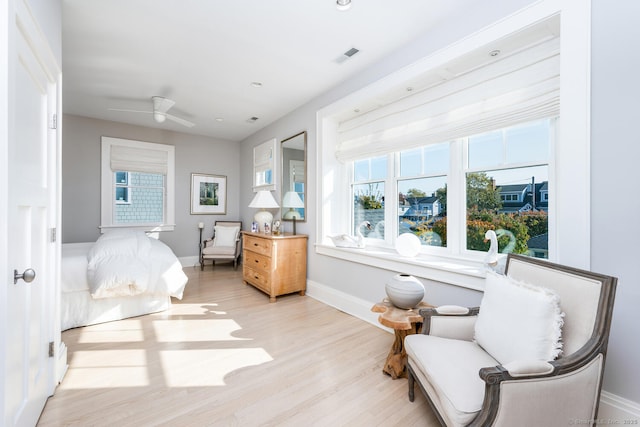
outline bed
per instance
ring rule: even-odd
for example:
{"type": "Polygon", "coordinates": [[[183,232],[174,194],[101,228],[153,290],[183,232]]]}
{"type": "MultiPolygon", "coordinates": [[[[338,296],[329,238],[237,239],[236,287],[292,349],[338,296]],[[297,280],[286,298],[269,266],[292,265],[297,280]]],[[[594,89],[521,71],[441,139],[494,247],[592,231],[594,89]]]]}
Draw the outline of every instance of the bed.
{"type": "Polygon", "coordinates": [[[61,262],[61,324],[62,330],[116,320],[162,311],[171,307],[171,297],[181,299],[188,280],[177,257],[166,244],[141,232],[128,230],[114,230],[104,234],[95,242],[63,244],[61,262]]]}

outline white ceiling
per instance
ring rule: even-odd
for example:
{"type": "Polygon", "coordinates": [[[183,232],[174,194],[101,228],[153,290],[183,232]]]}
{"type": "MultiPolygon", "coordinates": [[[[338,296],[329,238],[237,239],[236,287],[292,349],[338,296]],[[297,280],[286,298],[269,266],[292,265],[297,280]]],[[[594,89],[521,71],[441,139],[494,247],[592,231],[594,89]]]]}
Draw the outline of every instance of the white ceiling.
{"type": "Polygon", "coordinates": [[[63,0],[63,105],[64,113],[204,135],[227,140],[240,141],[315,97],[370,66],[456,13],[462,13],[478,0],[354,0],[350,11],[337,11],[333,0],[63,0]],[[192,129],[168,120],[161,124],[154,123],[151,115],[112,111],[108,109],[152,110],[151,97],[157,95],[167,97],[177,102],[169,113],[196,123],[192,129]],[[348,60],[338,63],[337,59],[354,46],[361,51],[348,60]],[[261,82],[263,87],[252,87],[251,82],[261,82]],[[254,123],[246,122],[250,117],[259,117],[254,123]]]}

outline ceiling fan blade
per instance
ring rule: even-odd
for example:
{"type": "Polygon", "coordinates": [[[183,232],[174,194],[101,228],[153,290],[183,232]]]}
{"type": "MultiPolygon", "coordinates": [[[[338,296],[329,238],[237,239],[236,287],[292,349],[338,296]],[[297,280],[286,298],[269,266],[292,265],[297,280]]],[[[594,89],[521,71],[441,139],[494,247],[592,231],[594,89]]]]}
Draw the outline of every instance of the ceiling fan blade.
{"type": "Polygon", "coordinates": [[[166,118],[187,127],[191,127],[195,126],[195,124],[191,122],[186,120],[169,114],[165,114],[166,118]]]}
{"type": "Polygon", "coordinates": [[[138,110],[124,109],[108,108],[109,111],[127,112],[138,113],[142,113],[153,114],[153,111],[144,111],[138,110]]]}
{"type": "Polygon", "coordinates": [[[154,109],[155,112],[166,113],[175,103],[175,101],[171,100],[170,99],[158,96],[153,96],[152,99],[153,99],[154,109]]]}

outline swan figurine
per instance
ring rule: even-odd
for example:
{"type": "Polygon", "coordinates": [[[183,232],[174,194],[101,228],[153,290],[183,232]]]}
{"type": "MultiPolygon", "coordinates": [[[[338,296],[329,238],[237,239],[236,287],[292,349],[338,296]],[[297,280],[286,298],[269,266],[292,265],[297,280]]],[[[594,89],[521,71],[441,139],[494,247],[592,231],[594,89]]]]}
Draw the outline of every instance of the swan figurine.
{"type": "Polygon", "coordinates": [[[504,275],[506,260],[507,259],[498,257],[498,241],[496,232],[493,230],[488,230],[485,234],[485,242],[490,240],[490,247],[485,257],[485,264],[489,269],[504,275]]]}
{"type": "Polygon", "coordinates": [[[484,242],[490,241],[490,247],[485,257],[485,264],[489,266],[490,268],[494,268],[498,263],[498,245],[497,236],[494,230],[487,230],[485,234],[484,242]]]}
{"type": "Polygon", "coordinates": [[[364,225],[370,231],[372,227],[370,221],[364,221],[356,228],[357,235],[353,236],[345,234],[334,236],[329,236],[333,242],[336,247],[355,248],[364,248],[365,246],[364,237],[361,230],[364,225]]]}

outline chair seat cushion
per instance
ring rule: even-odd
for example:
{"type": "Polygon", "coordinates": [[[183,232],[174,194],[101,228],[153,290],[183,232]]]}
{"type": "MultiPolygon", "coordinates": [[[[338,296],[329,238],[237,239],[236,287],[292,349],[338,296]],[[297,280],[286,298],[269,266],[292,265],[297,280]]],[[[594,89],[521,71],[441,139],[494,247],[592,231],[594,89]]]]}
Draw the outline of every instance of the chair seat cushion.
{"type": "Polygon", "coordinates": [[[446,412],[447,417],[457,425],[466,425],[474,418],[481,408],[484,398],[485,384],[479,376],[479,370],[484,367],[491,367],[500,364],[473,341],[456,340],[420,334],[406,336],[405,341],[405,348],[413,366],[418,368],[436,391],[442,402],[443,406],[442,410],[446,412]]]}
{"type": "Polygon", "coordinates": [[[204,256],[210,255],[214,255],[218,256],[223,255],[227,255],[233,257],[235,254],[236,246],[209,246],[204,248],[203,248],[202,252],[204,256]]]}

